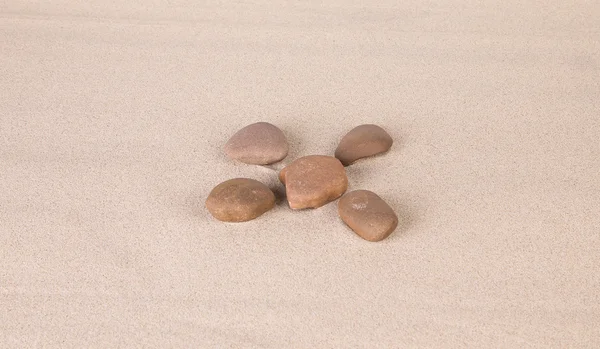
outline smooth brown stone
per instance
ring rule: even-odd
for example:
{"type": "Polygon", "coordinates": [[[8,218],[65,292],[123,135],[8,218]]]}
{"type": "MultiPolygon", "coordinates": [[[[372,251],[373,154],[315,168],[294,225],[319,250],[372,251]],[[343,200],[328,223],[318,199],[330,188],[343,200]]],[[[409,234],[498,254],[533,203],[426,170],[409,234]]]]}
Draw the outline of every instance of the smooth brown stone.
{"type": "Polygon", "coordinates": [[[356,190],[346,194],[338,201],[338,211],[341,218],[356,234],[366,240],[374,242],[383,240],[391,234],[396,228],[398,224],[398,218],[391,207],[382,199],[376,194],[367,190],[356,190]]]}
{"type": "Polygon", "coordinates": [[[347,133],[340,142],[335,152],[335,157],[339,159],[345,167],[360,159],[378,154],[383,153],[389,150],[393,144],[393,140],[387,132],[379,126],[371,124],[364,124],[356,127],[347,133]]]}
{"type": "Polygon", "coordinates": [[[225,181],[216,186],[210,193],[206,201],[206,206],[210,213],[218,220],[228,222],[239,222],[248,221],[258,217],[275,206],[275,197],[273,192],[264,184],[256,180],[245,178],[237,178],[225,181]]]}
{"type": "Polygon", "coordinates": [[[315,155],[298,158],[282,170],[279,175],[280,180],[286,186],[286,194],[289,205],[293,209],[316,208],[334,200],[341,196],[347,190],[348,182],[344,167],[338,159],[329,156],[315,155]]]}
{"type": "Polygon", "coordinates": [[[248,164],[266,165],[277,162],[285,158],[288,154],[289,146],[286,138],[282,131],[274,125],[264,122],[259,122],[246,126],[234,134],[225,145],[224,150],[228,157],[248,164]]]}

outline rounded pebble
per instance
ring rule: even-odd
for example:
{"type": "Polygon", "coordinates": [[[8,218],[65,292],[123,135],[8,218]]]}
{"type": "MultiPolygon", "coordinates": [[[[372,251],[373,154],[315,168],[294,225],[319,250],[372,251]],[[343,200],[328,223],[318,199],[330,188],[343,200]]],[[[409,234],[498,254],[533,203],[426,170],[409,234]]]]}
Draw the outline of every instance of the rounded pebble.
{"type": "Polygon", "coordinates": [[[246,126],[234,134],[225,145],[224,150],[228,157],[248,164],[265,165],[277,162],[285,158],[288,154],[289,146],[286,138],[282,131],[277,127],[267,122],[259,122],[246,126]]]}
{"type": "Polygon", "coordinates": [[[335,157],[339,159],[345,167],[362,158],[368,157],[388,151],[393,144],[393,140],[389,134],[382,128],[376,125],[370,124],[364,124],[356,127],[347,133],[340,142],[335,152],[335,157]]]}
{"type": "Polygon", "coordinates": [[[256,180],[245,178],[236,178],[225,181],[219,184],[211,191],[206,201],[206,206],[209,212],[218,220],[228,222],[239,222],[248,221],[256,218],[273,208],[275,204],[275,197],[273,192],[264,184],[256,180]]]}
{"type": "Polygon", "coordinates": [[[390,206],[376,194],[367,190],[356,190],[346,194],[338,201],[338,211],[341,218],[357,235],[366,240],[374,242],[383,240],[391,234],[396,228],[398,224],[398,217],[390,206]]]}
{"type": "Polygon", "coordinates": [[[312,155],[297,159],[282,170],[279,175],[280,180],[286,186],[286,195],[290,208],[294,209],[315,208],[322,206],[338,198],[347,190],[348,182],[344,167],[339,160],[330,156],[312,155]]]}

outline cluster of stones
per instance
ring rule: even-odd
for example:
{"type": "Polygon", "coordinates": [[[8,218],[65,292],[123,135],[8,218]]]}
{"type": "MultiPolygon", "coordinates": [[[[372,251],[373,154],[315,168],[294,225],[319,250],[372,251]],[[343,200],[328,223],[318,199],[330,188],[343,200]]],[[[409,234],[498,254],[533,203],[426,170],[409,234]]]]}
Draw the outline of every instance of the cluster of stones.
{"type": "MultiPolygon", "coordinates": [[[[356,190],[345,194],[348,184],[345,168],[358,160],[388,151],[393,143],[391,136],[383,129],[377,125],[365,124],[352,129],[341,140],[335,152],[335,156],[311,155],[298,158],[280,171],[279,178],[285,187],[287,200],[291,209],[318,208],[341,197],[338,203],[338,212],[343,222],[362,238],[369,241],[379,241],[384,239],[394,231],[398,223],[398,218],[393,209],[375,193],[367,190],[356,190]]],[[[206,207],[217,220],[228,222],[242,222],[257,218],[275,206],[275,195],[265,184],[250,178],[234,178],[218,184],[210,193],[206,201],[206,207]]],[[[287,156],[289,147],[286,137],[280,129],[270,123],[260,122],[246,126],[233,135],[225,145],[224,150],[227,157],[247,164],[268,165],[281,161],[287,156]]]]}

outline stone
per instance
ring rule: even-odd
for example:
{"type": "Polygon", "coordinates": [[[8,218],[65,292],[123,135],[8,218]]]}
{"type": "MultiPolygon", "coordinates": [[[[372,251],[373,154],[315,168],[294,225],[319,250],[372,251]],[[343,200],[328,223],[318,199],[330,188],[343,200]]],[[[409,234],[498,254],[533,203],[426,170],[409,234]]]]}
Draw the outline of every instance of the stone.
{"type": "Polygon", "coordinates": [[[286,187],[286,195],[290,208],[294,209],[315,208],[322,206],[338,198],[347,190],[348,182],[344,167],[339,160],[330,156],[312,155],[297,159],[281,170],[279,177],[281,181],[286,187]]]}
{"type": "Polygon", "coordinates": [[[259,122],[247,126],[238,131],[229,139],[224,148],[225,153],[229,158],[249,164],[264,165],[271,164],[280,161],[286,157],[288,153],[289,147],[286,137],[278,127],[266,122],[259,122]]]}
{"type": "Polygon", "coordinates": [[[266,185],[256,180],[245,178],[236,178],[228,180],[217,185],[210,193],[206,201],[206,206],[209,212],[218,220],[228,222],[239,222],[248,221],[256,218],[273,208],[275,204],[275,195],[266,185]]]}
{"type": "Polygon", "coordinates": [[[391,234],[396,228],[398,224],[398,217],[390,206],[376,194],[367,190],[356,190],[346,194],[338,201],[338,212],[341,218],[357,235],[366,240],[374,242],[383,240],[391,234]]]}
{"type": "Polygon", "coordinates": [[[389,150],[393,144],[393,140],[389,134],[382,128],[376,125],[370,124],[365,124],[356,127],[347,133],[340,142],[335,152],[335,157],[339,159],[345,167],[360,159],[378,154],[383,153],[389,150]]]}

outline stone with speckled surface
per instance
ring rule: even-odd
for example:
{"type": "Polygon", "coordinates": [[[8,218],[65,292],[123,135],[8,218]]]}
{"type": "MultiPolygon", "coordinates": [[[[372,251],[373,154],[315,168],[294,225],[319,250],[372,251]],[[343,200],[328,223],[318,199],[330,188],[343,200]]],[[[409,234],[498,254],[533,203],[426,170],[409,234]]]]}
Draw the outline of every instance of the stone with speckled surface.
{"type": "Polygon", "coordinates": [[[356,190],[346,194],[338,201],[338,211],[341,218],[357,235],[366,240],[374,242],[383,240],[391,234],[396,228],[398,224],[398,217],[390,206],[376,194],[367,190],[356,190]]]}

